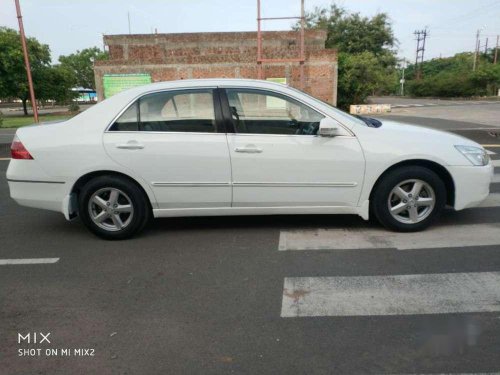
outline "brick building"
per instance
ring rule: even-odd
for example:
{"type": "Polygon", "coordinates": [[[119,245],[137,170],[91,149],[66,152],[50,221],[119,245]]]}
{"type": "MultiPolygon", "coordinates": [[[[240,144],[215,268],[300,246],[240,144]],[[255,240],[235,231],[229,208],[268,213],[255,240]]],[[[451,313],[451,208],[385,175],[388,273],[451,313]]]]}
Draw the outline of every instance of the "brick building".
{"type": "MultiPolygon", "coordinates": [[[[217,32],[212,33],[145,34],[139,35],[104,35],[104,43],[109,47],[110,59],[106,61],[97,61],[95,67],[96,87],[99,99],[103,98],[103,79],[106,75],[147,73],[153,82],[171,80],[203,78],[258,78],[257,57],[257,32],[217,32]]],[[[325,49],[326,31],[305,30],[304,90],[314,96],[336,105],[337,93],[337,55],[335,50],[325,49]]],[[[262,33],[263,41],[263,58],[269,59],[298,58],[300,53],[300,37],[298,32],[290,31],[269,31],[262,33]]],[[[285,79],[290,86],[301,88],[299,62],[281,62],[271,63],[265,62],[263,66],[263,79],[276,78],[285,79]]]]}

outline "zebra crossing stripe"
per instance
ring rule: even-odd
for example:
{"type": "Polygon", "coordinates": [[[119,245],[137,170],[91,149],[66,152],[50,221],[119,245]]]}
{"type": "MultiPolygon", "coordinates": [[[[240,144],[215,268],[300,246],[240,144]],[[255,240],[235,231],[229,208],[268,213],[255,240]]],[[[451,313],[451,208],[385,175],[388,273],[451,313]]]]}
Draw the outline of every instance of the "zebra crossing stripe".
{"type": "MultiPolygon", "coordinates": [[[[500,207],[500,193],[492,193],[481,203],[480,203],[478,207],[486,208],[491,207],[500,207]]],[[[494,178],[495,179],[499,180],[497,179],[500,175],[496,174],[495,173],[494,178]]]]}
{"type": "Polygon", "coordinates": [[[435,314],[493,312],[500,312],[500,272],[479,272],[475,273],[453,273],[406,275],[335,277],[285,277],[282,301],[281,317],[309,317],[328,316],[332,317],[349,316],[373,316],[435,314]]]}
{"type": "Polygon", "coordinates": [[[490,161],[493,166],[496,167],[500,167],[500,160],[492,160],[490,161]]]}
{"type": "Polygon", "coordinates": [[[278,251],[343,250],[372,249],[384,249],[393,248],[401,250],[482,246],[500,245],[500,223],[457,225],[447,226],[434,226],[422,232],[410,233],[400,233],[387,231],[383,228],[367,228],[357,227],[324,229],[290,230],[280,231],[278,251]]]}
{"type": "Polygon", "coordinates": [[[0,259],[0,265],[22,265],[41,264],[52,264],[56,263],[61,259],[59,258],[31,258],[29,259],[0,259]]]}

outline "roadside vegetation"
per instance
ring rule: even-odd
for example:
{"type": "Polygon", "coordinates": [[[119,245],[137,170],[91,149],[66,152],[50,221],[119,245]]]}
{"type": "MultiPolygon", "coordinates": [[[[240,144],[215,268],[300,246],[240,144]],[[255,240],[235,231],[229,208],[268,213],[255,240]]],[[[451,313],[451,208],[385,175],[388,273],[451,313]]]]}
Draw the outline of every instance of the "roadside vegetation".
{"type": "Polygon", "coordinates": [[[500,64],[493,64],[494,56],[493,50],[480,56],[477,65],[477,69],[473,71],[474,53],[459,53],[452,57],[434,59],[424,62],[422,66],[422,77],[420,80],[414,79],[416,74],[414,65],[410,66],[407,71],[408,83],[408,90],[411,95],[419,97],[465,97],[496,96],[500,85],[500,64]]]}
{"type": "MultiPolygon", "coordinates": [[[[3,122],[0,122],[0,128],[16,128],[33,124],[33,116],[29,115],[22,116],[13,116],[3,117],[3,122]]],[[[45,114],[39,115],[40,122],[62,121],[73,117],[76,113],[66,114],[45,114]]]]}
{"type": "MultiPolygon", "coordinates": [[[[82,50],[67,56],[60,56],[58,64],[52,64],[50,49],[48,45],[40,43],[36,38],[28,37],[27,42],[30,58],[33,81],[37,99],[42,103],[50,100],[63,105],[70,104],[75,95],[71,88],[81,86],[88,88],[94,88],[94,81],[93,64],[95,60],[107,59],[107,54],[96,47],[82,50]]],[[[18,32],[10,28],[0,27],[0,98],[20,99],[22,101],[24,114],[28,114],[27,103],[29,99],[29,91],[20,37],[18,32]]],[[[5,119],[3,127],[8,119],[5,119]]]]}
{"type": "MultiPolygon", "coordinates": [[[[327,30],[326,48],[334,48],[338,50],[338,107],[348,109],[349,105],[365,103],[369,95],[399,95],[401,74],[397,53],[397,42],[390,19],[387,13],[379,13],[371,17],[364,17],[357,13],[353,13],[334,3],[328,7],[317,7],[311,12],[306,14],[306,27],[327,30]]],[[[415,65],[409,65],[406,71],[407,91],[411,96],[422,97],[463,97],[496,96],[500,85],[500,64],[493,65],[494,48],[478,56],[477,69],[473,71],[474,54],[467,52],[459,53],[452,57],[434,59],[424,62],[422,69],[422,79],[416,80],[415,65]]],[[[295,30],[300,26],[296,23],[295,30]]]]}
{"type": "Polygon", "coordinates": [[[317,7],[311,12],[306,14],[306,28],[323,29],[327,30],[326,48],[334,48],[338,50],[338,106],[346,110],[350,104],[357,104],[364,103],[369,95],[376,95],[393,93],[395,85],[398,79],[396,65],[397,67],[396,47],[397,43],[389,16],[385,13],[379,13],[372,17],[364,17],[357,13],[352,13],[334,3],[328,7],[317,7]]]}

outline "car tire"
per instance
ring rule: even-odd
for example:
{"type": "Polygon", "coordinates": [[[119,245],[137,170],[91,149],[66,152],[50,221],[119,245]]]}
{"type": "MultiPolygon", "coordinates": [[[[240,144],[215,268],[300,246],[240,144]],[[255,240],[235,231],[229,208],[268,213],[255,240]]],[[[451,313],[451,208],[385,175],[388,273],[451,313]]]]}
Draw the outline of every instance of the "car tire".
{"type": "Polygon", "coordinates": [[[91,232],[100,237],[107,240],[120,240],[129,238],[141,232],[150,220],[152,216],[150,205],[147,197],[140,187],[126,178],[119,176],[110,175],[97,177],[87,182],[81,190],[78,198],[79,212],[82,221],[91,232]]]}
{"type": "Polygon", "coordinates": [[[446,190],[444,182],[435,172],[427,168],[419,166],[406,166],[389,171],[376,186],[372,195],[371,210],[379,222],[388,229],[401,232],[413,232],[425,229],[440,216],[446,204],[446,190]]]}

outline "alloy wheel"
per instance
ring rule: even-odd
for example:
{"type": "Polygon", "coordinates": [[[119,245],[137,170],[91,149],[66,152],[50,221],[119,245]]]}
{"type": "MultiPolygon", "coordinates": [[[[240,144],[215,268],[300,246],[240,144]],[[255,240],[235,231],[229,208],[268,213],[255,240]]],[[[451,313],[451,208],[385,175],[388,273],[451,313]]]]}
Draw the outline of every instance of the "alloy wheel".
{"type": "Polygon", "coordinates": [[[122,191],[116,188],[109,187],[100,189],[91,196],[88,203],[88,210],[90,217],[94,224],[103,229],[109,231],[118,231],[124,229],[131,223],[134,213],[134,208],[130,198],[122,191]]]}
{"type": "Polygon", "coordinates": [[[425,181],[418,179],[410,179],[402,182],[395,186],[391,191],[388,198],[388,208],[392,217],[398,221],[405,224],[416,224],[426,219],[431,214],[434,209],[436,201],[435,193],[432,187],[425,181]]]}

